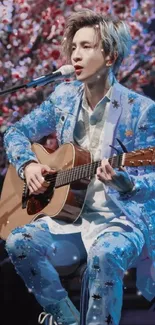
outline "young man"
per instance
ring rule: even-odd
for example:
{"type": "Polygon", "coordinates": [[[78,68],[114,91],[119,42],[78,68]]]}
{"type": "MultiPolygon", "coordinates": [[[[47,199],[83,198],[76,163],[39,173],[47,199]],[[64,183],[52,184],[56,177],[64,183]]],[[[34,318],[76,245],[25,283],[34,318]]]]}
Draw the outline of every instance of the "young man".
{"type": "MultiPolygon", "coordinates": [[[[130,35],[126,23],[117,19],[96,14],[89,10],[83,10],[71,15],[68,20],[63,41],[64,50],[70,62],[74,66],[77,80],[60,84],[44,103],[10,128],[5,135],[5,144],[9,160],[16,168],[20,176],[24,173],[30,192],[36,194],[45,192],[43,172],[51,170],[48,166],[40,164],[31,149],[30,143],[37,141],[46,135],[56,132],[59,144],[73,141],[83,148],[89,149],[95,160],[102,159],[102,165],[97,170],[97,175],[92,180],[88,189],[84,208],[81,217],[81,225],[78,221],[71,225],[51,218],[47,216],[31,224],[15,229],[9,237],[6,246],[16,269],[45,311],[51,317],[59,324],[79,324],[79,313],[71,302],[59,279],[59,272],[60,266],[65,268],[66,274],[72,271],[82,260],[86,260],[86,250],[88,254],[87,258],[89,278],[89,301],[86,320],[86,324],[118,325],[121,317],[123,276],[125,271],[133,266],[137,266],[137,285],[147,299],[151,300],[155,294],[155,276],[154,272],[155,244],[155,223],[154,219],[155,201],[153,197],[155,193],[154,174],[151,167],[137,169],[133,168],[127,170],[114,170],[108,162],[107,158],[113,154],[111,146],[119,147],[116,138],[120,139],[129,151],[150,146],[155,146],[155,106],[153,101],[125,88],[116,81],[115,76],[122,61],[129,51],[131,43],[130,35]],[[145,266],[146,275],[142,270],[141,261],[145,266]],[[144,248],[149,257],[144,256],[144,248]]],[[[47,315],[45,313],[39,323],[43,322],[47,315]]]]}

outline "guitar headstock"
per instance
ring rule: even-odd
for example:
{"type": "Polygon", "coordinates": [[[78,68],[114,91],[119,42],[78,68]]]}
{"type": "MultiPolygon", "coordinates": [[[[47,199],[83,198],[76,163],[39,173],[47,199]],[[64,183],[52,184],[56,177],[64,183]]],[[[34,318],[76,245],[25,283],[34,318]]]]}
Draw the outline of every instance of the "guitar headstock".
{"type": "Polygon", "coordinates": [[[122,159],[121,165],[124,166],[134,167],[140,166],[155,165],[155,147],[148,147],[150,148],[141,149],[129,152],[130,153],[124,153],[122,159]]]}

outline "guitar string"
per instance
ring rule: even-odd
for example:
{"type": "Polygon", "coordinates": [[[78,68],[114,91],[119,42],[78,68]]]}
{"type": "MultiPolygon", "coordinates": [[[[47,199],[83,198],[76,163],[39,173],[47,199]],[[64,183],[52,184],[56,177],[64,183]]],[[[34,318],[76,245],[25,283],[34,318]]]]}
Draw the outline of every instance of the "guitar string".
{"type": "MultiPolygon", "coordinates": [[[[65,185],[65,183],[69,183],[69,181],[73,181],[83,177],[83,178],[92,176],[95,172],[97,167],[99,167],[101,164],[101,160],[82,165],[76,166],[67,170],[59,171],[55,174],[51,175],[51,174],[46,175],[46,176],[45,180],[50,182],[50,183],[54,185],[55,184],[61,186],[61,185],[65,185]],[[76,179],[73,179],[73,175],[74,177],[76,179]],[[78,175],[77,173],[78,170],[78,175]],[[82,174],[83,172],[83,176],[82,174]]],[[[109,162],[112,163],[113,167],[119,167],[120,165],[120,161],[123,155],[123,154],[118,155],[120,156],[116,156],[109,158],[109,162]],[[118,166],[115,166],[116,162],[118,166]]]]}
{"type": "MultiPolygon", "coordinates": [[[[90,176],[92,175],[87,175],[88,171],[90,174],[91,169],[94,169],[94,166],[96,170],[96,164],[97,166],[101,164],[101,160],[99,161],[87,164],[76,166],[67,170],[63,171],[57,171],[59,172],[55,174],[57,175],[52,175],[52,177],[51,181],[55,181],[56,178],[60,178],[58,179],[60,180],[67,176],[67,177],[70,176],[72,177],[74,173],[75,174],[78,170],[79,174],[84,171],[86,175],[83,175],[83,177],[90,176]],[[90,169],[90,167],[91,167],[93,168],[90,169]]],[[[109,159],[111,162],[113,159],[113,163],[116,162],[118,162],[118,157],[116,161],[116,157],[114,157],[109,159]]],[[[46,179],[50,181],[51,175],[49,174],[46,179]]],[[[94,171],[92,171],[91,174],[94,173],[94,171]]],[[[78,174],[77,177],[79,178],[78,174]]],[[[120,156],[122,156],[121,154],[120,156]]]]}

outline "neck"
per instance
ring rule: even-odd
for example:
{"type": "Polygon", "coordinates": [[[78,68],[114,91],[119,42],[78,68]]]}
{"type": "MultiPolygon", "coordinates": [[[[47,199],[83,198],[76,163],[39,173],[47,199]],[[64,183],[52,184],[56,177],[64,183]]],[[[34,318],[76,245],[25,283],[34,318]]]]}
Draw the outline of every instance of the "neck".
{"type": "Polygon", "coordinates": [[[105,76],[101,77],[94,82],[86,82],[84,86],[85,91],[87,100],[92,110],[93,110],[99,101],[104,97],[111,86],[113,81],[113,78],[110,77],[110,75],[106,76],[105,78],[105,76]]]}

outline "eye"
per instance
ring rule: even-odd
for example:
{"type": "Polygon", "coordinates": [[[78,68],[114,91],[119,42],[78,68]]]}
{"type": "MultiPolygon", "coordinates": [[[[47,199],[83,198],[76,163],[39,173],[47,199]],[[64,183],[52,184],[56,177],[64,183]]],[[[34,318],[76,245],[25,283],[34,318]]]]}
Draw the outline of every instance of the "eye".
{"type": "Polygon", "coordinates": [[[75,49],[75,47],[72,47],[72,53],[75,49]]]}
{"type": "Polygon", "coordinates": [[[86,44],[85,43],[84,48],[91,48],[91,45],[86,44]]]}

